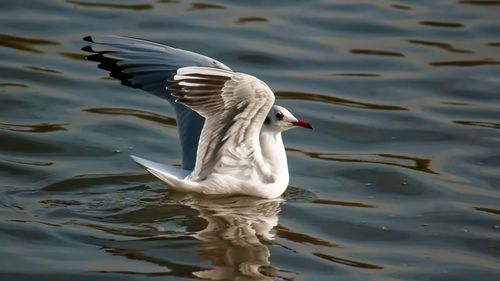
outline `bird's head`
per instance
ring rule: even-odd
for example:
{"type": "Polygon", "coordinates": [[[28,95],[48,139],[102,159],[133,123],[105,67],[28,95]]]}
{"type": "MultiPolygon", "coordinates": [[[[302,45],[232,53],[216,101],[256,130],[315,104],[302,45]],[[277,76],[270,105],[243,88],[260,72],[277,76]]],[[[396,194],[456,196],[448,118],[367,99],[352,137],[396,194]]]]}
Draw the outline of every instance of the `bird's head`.
{"type": "Polygon", "coordinates": [[[312,129],[312,126],[306,120],[298,119],[294,116],[285,108],[277,105],[273,105],[266,118],[263,126],[271,130],[278,131],[282,132],[296,127],[301,127],[305,128],[312,129]]]}

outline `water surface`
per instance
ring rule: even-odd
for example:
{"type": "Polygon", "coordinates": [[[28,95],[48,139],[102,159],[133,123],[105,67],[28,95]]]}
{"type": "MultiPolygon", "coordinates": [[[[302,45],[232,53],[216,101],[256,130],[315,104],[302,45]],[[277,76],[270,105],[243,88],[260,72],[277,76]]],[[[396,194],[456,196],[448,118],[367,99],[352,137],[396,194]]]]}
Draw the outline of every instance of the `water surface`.
{"type": "Polygon", "coordinates": [[[500,26],[498,1],[451,0],[429,1],[201,1],[138,0],[130,1],[55,0],[51,1],[2,1],[0,12],[0,280],[191,280],[500,280],[500,26]],[[171,164],[180,164],[180,155],[174,114],[167,102],[135,89],[126,88],[84,58],[82,36],[108,33],[142,38],[209,55],[236,70],[255,75],[268,83],[278,97],[277,102],[313,124],[315,131],[293,130],[285,134],[291,178],[290,186],[282,198],[270,200],[243,197],[211,198],[175,193],[132,162],[129,154],[171,164]]]}

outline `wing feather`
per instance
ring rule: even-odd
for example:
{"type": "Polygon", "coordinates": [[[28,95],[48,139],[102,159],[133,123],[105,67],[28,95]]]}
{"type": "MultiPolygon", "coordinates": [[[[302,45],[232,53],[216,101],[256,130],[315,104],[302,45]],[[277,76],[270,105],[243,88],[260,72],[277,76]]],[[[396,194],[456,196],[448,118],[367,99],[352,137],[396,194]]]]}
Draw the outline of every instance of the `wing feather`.
{"type": "MultiPolygon", "coordinates": [[[[199,137],[204,122],[203,118],[195,112],[183,105],[175,102],[175,98],[171,96],[171,79],[178,69],[187,66],[197,66],[210,67],[230,70],[227,66],[211,58],[191,52],[174,48],[150,41],[120,36],[88,36],[83,39],[91,43],[82,50],[93,53],[86,58],[99,63],[99,67],[110,72],[110,76],[119,79],[121,83],[127,86],[141,89],[168,100],[172,105],[176,113],[177,125],[182,147],[182,168],[191,170],[194,168],[199,137]]],[[[204,88],[198,90],[220,88],[220,83],[215,85],[209,84],[204,88]]]]}
{"type": "Polygon", "coordinates": [[[185,67],[177,70],[177,74],[173,78],[173,96],[177,97],[177,102],[184,104],[205,118],[205,122],[200,136],[195,167],[191,177],[197,180],[202,180],[210,173],[227,169],[250,167],[262,159],[259,138],[261,128],[268,113],[274,102],[274,94],[265,83],[250,75],[219,69],[200,67],[185,67]]]}

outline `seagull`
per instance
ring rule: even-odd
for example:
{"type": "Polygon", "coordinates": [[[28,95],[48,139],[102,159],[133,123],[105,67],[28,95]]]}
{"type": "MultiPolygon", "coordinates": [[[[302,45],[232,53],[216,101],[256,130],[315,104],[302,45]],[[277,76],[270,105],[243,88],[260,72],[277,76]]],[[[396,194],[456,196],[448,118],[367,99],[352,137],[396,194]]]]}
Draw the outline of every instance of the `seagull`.
{"type": "Polygon", "coordinates": [[[219,195],[233,195],[238,194],[266,198],[275,198],[281,196],[288,186],[289,174],[286,154],[281,133],[292,128],[300,127],[313,129],[309,122],[294,117],[286,108],[274,104],[275,98],[274,93],[264,82],[253,76],[243,73],[235,72],[220,62],[206,56],[157,43],[140,39],[118,36],[87,36],[82,39],[90,43],[81,50],[91,53],[87,60],[99,62],[99,68],[109,71],[111,76],[119,79],[123,85],[140,89],[165,99],[172,105],[175,111],[182,152],[182,163],[181,168],[155,162],[131,155],[134,161],[177,191],[219,195]]]}

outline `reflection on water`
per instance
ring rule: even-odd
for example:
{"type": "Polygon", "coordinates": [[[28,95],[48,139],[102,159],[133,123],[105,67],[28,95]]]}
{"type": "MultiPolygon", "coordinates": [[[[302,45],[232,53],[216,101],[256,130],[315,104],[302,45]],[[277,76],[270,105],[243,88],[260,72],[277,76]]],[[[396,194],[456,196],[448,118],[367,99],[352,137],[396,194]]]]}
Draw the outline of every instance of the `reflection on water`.
{"type": "MultiPolygon", "coordinates": [[[[135,222],[136,228],[122,228],[108,224],[82,224],[82,226],[93,228],[99,231],[116,235],[139,238],[139,240],[125,240],[114,242],[97,242],[103,246],[104,250],[113,254],[125,256],[130,259],[139,260],[158,265],[166,269],[149,275],[171,275],[181,277],[197,276],[204,279],[215,280],[272,280],[266,272],[275,276],[279,276],[280,270],[270,266],[270,253],[268,247],[275,238],[274,229],[278,224],[281,199],[267,200],[248,197],[227,197],[223,198],[209,197],[204,197],[193,194],[174,194],[169,195],[163,199],[167,204],[145,207],[137,210],[105,218],[106,222],[135,222]],[[196,253],[211,263],[208,268],[185,265],[172,261],[178,259],[161,246],[176,242],[182,243],[186,242],[196,247],[196,253]],[[180,215],[187,216],[191,219],[178,221],[177,223],[186,227],[186,233],[169,230],[170,226],[167,222],[180,215]],[[137,249],[133,244],[156,244],[160,249],[157,253],[149,254],[137,249]],[[192,238],[196,239],[198,243],[192,244],[192,238]],[[147,215],[156,213],[157,217],[152,217],[147,215]]],[[[51,200],[48,204],[61,204],[51,200]]],[[[78,205],[77,201],[71,204],[78,205]]]]}
{"type": "Polygon", "coordinates": [[[211,263],[212,269],[194,272],[193,274],[204,279],[217,280],[273,280],[259,272],[260,268],[270,264],[269,260],[270,254],[268,248],[262,241],[270,241],[274,239],[273,228],[277,225],[281,199],[269,200],[264,200],[245,197],[234,197],[214,199],[210,198],[189,196],[181,199],[180,202],[198,211],[200,217],[207,221],[206,229],[196,232],[193,236],[202,242],[199,248],[199,253],[211,263]]]}
{"type": "MultiPolygon", "coordinates": [[[[287,251],[297,252],[297,250],[276,242],[277,238],[304,245],[320,246],[310,254],[329,261],[348,266],[369,269],[382,269],[383,267],[373,264],[326,254],[320,248],[339,248],[337,244],[303,233],[295,231],[279,223],[279,215],[284,199],[261,199],[243,196],[229,197],[209,197],[192,194],[171,193],[159,201],[165,202],[160,205],[152,205],[129,212],[104,218],[104,222],[135,222],[136,228],[123,228],[108,224],[80,224],[99,231],[116,235],[139,238],[139,240],[124,240],[120,242],[99,242],[107,252],[159,265],[168,269],[173,269],[172,272],[163,271],[154,273],[147,273],[148,276],[161,275],[170,275],[187,278],[190,274],[204,279],[215,280],[267,280],[293,278],[297,274],[274,267],[271,262],[270,246],[278,246],[287,251]],[[176,241],[190,241],[191,237],[198,241],[195,245],[196,250],[201,257],[210,262],[209,268],[189,266],[174,262],[175,258],[167,250],[150,255],[134,248],[133,244],[141,243],[155,243],[159,246],[176,241]],[[170,231],[171,225],[164,223],[180,215],[187,216],[187,220],[178,220],[178,224],[187,228],[185,232],[170,231]]],[[[346,202],[318,199],[313,203],[369,208],[374,206],[353,202],[346,202]]],[[[79,206],[80,202],[68,201],[46,200],[42,203],[54,206],[79,206]]],[[[158,202],[157,198],[149,203],[158,202]]]]}

